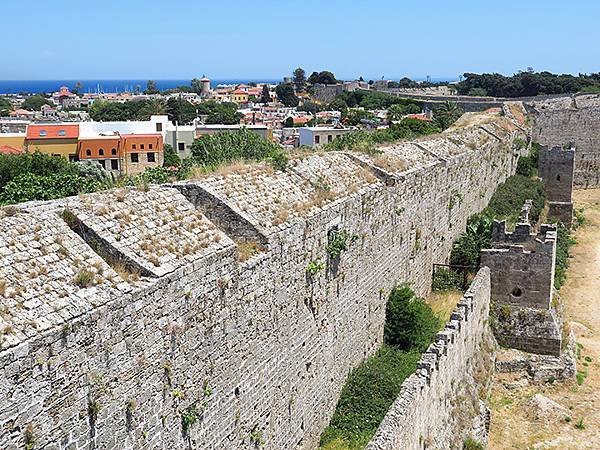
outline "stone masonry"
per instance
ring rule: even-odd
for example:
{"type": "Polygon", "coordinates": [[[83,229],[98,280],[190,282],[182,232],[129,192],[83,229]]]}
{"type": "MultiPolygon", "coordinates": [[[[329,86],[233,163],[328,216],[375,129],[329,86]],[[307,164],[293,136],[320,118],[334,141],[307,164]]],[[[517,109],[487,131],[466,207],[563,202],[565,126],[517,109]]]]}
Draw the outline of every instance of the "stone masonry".
{"type": "Polygon", "coordinates": [[[539,156],[539,175],[543,180],[549,208],[547,220],[561,222],[567,227],[571,227],[573,216],[573,188],[574,172],[575,148],[565,149],[558,146],[552,147],[542,146],[539,156]]]}
{"type": "MultiPolygon", "coordinates": [[[[454,239],[464,230],[468,216],[485,208],[495,189],[516,170],[515,139],[525,134],[507,118],[489,113],[489,124],[445,132],[441,137],[397,144],[394,150],[385,150],[381,161],[340,153],[314,154],[293,159],[287,172],[275,171],[265,164],[245,166],[174,186],[152,186],[148,190],[122,189],[2,209],[0,224],[0,449],[22,449],[31,435],[40,449],[248,449],[313,449],[332,414],[348,372],[381,346],[387,294],[398,281],[410,282],[419,295],[429,292],[432,263],[446,261],[454,239]],[[326,250],[328,234],[334,228],[358,235],[331,271],[326,250]],[[311,276],[306,271],[308,263],[320,260],[329,267],[311,276]]],[[[463,305],[446,337],[451,348],[473,306],[483,308],[477,293],[473,303],[463,305]]],[[[477,340],[476,333],[459,339],[477,340]]]]}
{"type": "Polygon", "coordinates": [[[573,144],[577,150],[574,162],[574,184],[578,187],[592,187],[600,185],[600,95],[575,95],[575,96],[551,100],[529,102],[525,105],[535,118],[532,134],[532,139],[540,144],[551,147],[557,146],[562,147],[573,144]]]}
{"type": "MultiPolygon", "coordinates": [[[[525,221],[517,224],[514,232],[506,232],[506,222],[494,221],[492,231],[493,249],[481,251],[481,265],[489,267],[491,271],[491,298],[494,305],[493,312],[497,323],[494,331],[498,342],[504,346],[523,350],[528,352],[558,356],[561,351],[561,322],[552,304],[556,249],[556,225],[541,225],[539,233],[534,234],[530,223],[525,221]]],[[[527,219],[527,212],[530,205],[526,203],[521,218],[527,219]]]]}
{"type": "Polygon", "coordinates": [[[488,321],[490,302],[490,269],[483,267],[453,312],[450,320],[421,358],[417,371],[403,382],[399,396],[386,415],[366,450],[421,449],[425,448],[444,449],[460,449],[465,438],[477,430],[475,438],[480,441],[487,441],[486,417],[489,411],[478,400],[481,392],[485,390],[493,369],[494,341],[488,321]]]}

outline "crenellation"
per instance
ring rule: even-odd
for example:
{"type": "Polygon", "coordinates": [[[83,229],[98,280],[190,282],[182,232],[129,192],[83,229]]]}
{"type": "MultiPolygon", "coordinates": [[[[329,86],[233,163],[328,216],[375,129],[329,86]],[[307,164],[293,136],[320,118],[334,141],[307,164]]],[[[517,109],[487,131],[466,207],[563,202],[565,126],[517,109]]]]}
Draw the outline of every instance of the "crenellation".
{"type": "Polygon", "coordinates": [[[402,385],[399,396],[389,410],[372,440],[367,446],[367,450],[379,450],[401,448],[420,448],[424,439],[429,439],[436,448],[457,448],[461,446],[467,431],[457,423],[461,421],[471,421],[473,414],[478,415],[484,411],[469,411],[466,405],[458,405],[454,408],[445,407],[447,397],[454,398],[472,390],[476,393],[478,384],[473,377],[477,366],[476,360],[485,360],[488,356],[483,349],[491,340],[491,332],[486,321],[490,304],[490,270],[484,267],[478,273],[466,294],[452,313],[453,317],[422,356],[418,364],[418,370],[406,379],[402,385]],[[464,313],[466,305],[472,305],[472,320],[468,320],[464,313]]]}

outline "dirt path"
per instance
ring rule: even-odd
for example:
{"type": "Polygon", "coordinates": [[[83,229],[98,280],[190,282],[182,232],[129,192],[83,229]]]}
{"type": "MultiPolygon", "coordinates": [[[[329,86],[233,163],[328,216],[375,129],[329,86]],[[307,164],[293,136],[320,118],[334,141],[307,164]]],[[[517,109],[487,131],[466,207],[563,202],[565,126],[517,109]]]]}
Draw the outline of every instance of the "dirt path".
{"type": "Polygon", "coordinates": [[[576,233],[577,244],[573,247],[567,282],[560,291],[565,307],[565,320],[571,323],[578,341],[582,346],[577,369],[588,373],[581,386],[575,381],[563,383],[532,385],[514,389],[507,388],[507,375],[497,375],[494,383],[492,401],[492,419],[489,449],[600,449],[600,189],[576,191],[575,196],[576,208],[584,208],[586,223],[576,233]],[[566,408],[562,411],[537,417],[530,405],[531,398],[539,392],[566,408]]]}

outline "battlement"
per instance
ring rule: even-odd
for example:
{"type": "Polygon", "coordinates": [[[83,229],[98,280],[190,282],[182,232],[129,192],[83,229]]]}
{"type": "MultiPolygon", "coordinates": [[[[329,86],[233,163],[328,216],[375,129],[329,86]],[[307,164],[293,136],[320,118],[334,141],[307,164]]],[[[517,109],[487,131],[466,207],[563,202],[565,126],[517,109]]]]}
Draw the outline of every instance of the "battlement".
{"type": "Polygon", "coordinates": [[[476,392],[478,386],[473,377],[476,366],[490,357],[481,349],[488,345],[491,332],[487,324],[490,302],[490,270],[484,266],[478,273],[469,288],[452,313],[450,320],[419,360],[417,371],[403,382],[400,393],[380,425],[374,437],[367,446],[366,450],[390,450],[398,448],[421,448],[423,441],[429,442],[432,448],[459,448],[464,439],[464,430],[457,426],[459,420],[470,420],[483,411],[471,411],[471,415],[460,406],[455,409],[438,406],[448,398],[455,398],[461,390],[463,394],[470,389],[476,392]]]}

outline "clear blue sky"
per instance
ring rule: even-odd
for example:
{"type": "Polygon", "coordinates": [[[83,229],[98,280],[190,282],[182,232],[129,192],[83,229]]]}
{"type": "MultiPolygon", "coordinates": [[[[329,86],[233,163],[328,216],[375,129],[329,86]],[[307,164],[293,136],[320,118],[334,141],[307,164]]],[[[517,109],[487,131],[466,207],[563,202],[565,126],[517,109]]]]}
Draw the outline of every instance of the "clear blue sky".
{"type": "Polygon", "coordinates": [[[362,2],[347,0],[257,0],[253,1],[225,0],[208,2],[203,0],[3,0],[0,6],[3,42],[0,52],[0,79],[188,79],[205,73],[212,78],[279,78],[301,65],[307,71],[330,69],[342,79],[362,76],[366,78],[433,77],[455,77],[464,72],[494,71],[509,74],[531,65],[536,70],[577,73],[600,71],[600,1],[512,0],[435,0],[423,1],[381,0],[362,2]]]}

